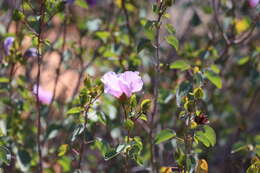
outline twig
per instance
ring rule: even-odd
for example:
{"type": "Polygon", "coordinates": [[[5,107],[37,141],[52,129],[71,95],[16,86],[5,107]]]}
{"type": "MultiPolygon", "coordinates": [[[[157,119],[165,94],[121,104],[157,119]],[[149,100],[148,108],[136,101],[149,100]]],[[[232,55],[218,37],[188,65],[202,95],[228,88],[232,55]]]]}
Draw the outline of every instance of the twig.
{"type": "Polygon", "coordinates": [[[153,103],[153,109],[151,114],[150,127],[150,132],[149,136],[150,140],[150,153],[151,155],[150,160],[152,168],[152,172],[153,172],[158,169],[155,168],[154,151],[153,134],[154,122],[154,118],[157,113],[158,110],[157,110],[159,86],[160,80],[159,82],[160,74],[160,49],[159,51],[160,46],[159,39],[160,39],[160,35],[161,19],[166,9],[167,8],[163,9],[163,2],[160,2],[159,7],[159,12],[158,17],[156,23],[156,30],[155,49],[156,49],[155,60],[156,62],[154,66],[155,70],[154,80],[153,85],[153,96],[154,94],[153,103]]]}
{"type": "Polygon", "coordinates": [[[88,117],[88,112],[90,108],[90,104],[85,108],[84,115],[84,125],[83,136],[80,148],[79,154],[78,169],[81,170],[82,157],[83,157],[85,142],[85,136],[86,128],[88,117]]]}
{"type": "Polygon", "coordinates": [[[102,91],[101,93],[94,98],[95,99],[90,100],[88,104],[85,106],[84,117],[84,124],[83,137],[81,143],[79,154],[78,169],[81,170],[81,166],[84,152],[85,148],[85,144],[87,144],[92,142],[94,141],[89,141],[88,143],[85,139],[86,127],[88,120],[88,112],[91,107],[91,106],[103,93],[102,91]]]}
{"type": "Polygon", "coordinates": [[[41,70],[40,72],[41,64],[41,54],[42,32],[44,22],[45,12],[44,14],[45,8],[45,0],[41,0],[40,3],[40,15],[41,15],[39,27],[38,42],[37,51],[38,49],[37,63],[38,67],[37,72],[37,83],[36,87],[37,87],[36,91],[37,107],[38,116],[37,117],[37,138],[38,150],[39,164],[39,168],[38,168],[40,173],[44,172],[43,171],[42,162],[41,142],[40,140],[41,130],[41,113],[40,108],[39,91],[40,78],[41,70]]]}
{"type": "MultiPolygon", "coordinates": [[[[125,167],[125,173],[128,173],[129,166],[128,161],[129,163],[128,149],[126,152],[125,167]]],[[[122,103],[122,107],[124,111],[125,121],[129,120],[128,119],[128,117],[125,105],[126,104],[122,103]]],[[[130,131],[131,130],[127,129],[127,145],[129,143],[130,139],[130,131]]]]}
{"type": "Polygon", "coordinates": [[[50,110],[55,98],[57,89],[57,85],[60,77],[61,66],[64,60],[64,53],[66,44],[67,28],[67,9],[65,9],[65,16],[63,30],[63,42],[60,54],[60,58],[58,66],[56,70],[56,76],[54,82],[53,94],[52,97],[51,102],[49,106],[49,112],[50,110]]]}
{"type": "Polygon", "coordinates": [[[132,39],[131,39],[133,35],[133,33],[131,29],[129,18],[129,16],[128,12],[126,8],[126,0],[122,0],[122,7],[126,20],[126,25],[128,32],[130,43],[132,39]]]}
{"type": "Polygon", "coordinates": [[[216,1],[217,0],[212,0],[212,4],[214,13],[214,18],[216,22],[218,28],[221,33],[221,34],[227,45],[230,45],[231,43],[228,37],[224,31],[220,23],[218,16],[218,10],[219,2],[217,6],[216,1]]]}

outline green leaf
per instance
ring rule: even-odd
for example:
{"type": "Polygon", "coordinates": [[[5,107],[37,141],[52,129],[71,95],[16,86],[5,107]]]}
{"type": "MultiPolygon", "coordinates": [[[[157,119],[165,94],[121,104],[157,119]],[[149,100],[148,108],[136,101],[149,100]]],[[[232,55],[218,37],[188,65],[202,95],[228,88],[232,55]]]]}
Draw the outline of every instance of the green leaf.
{"type": "Polygon", "coordinates": [[[159,144],[168,140],[176,136],[176,134],[173,130],[169,129],[167,129],[160,131],[155,137],[155,144],[159,144]]]}
{"type": "Polygon", "coordinates": [[[137,50],[138,54],[140,52],[145,48],[150,48],[151,46],[151,41],[148,39],[146,39],[142,38],[139,42],[137,48],[137,50]]]}
{"type": "Polygon", "coordinates": [[[12,17],[14,21],[19,21],[25,18],[24,14],[20,11],[16,9],[13,11],[13,16],[12,17]]]}
{"type": "Polygon", "coordinates": [[[204,74],[206,78],[210,80],[217,88],[222,88],[222,80],[219,75],[218,75],[212,71],[207,70],[204,74]]]}
{"type": "Polygon", "coordinates": [[[65,155],[69,148],[69,145],[67,144],[62,144],[59,148],[58,156],[60,157],[65,155]]]}
{"type": "Polygon", "coordinates": [[[115,151],[117,150],[113,149],[109,151],[105,154],[105,159],[106,161],[111,159],[118,155],[120,153],[115,151]]]}
{"type": "Polygon", "coordinates": [[[176,101],[178,106],[181,106],[182,101],[183,97],[188,96],[188,95],[192,90],[192,85],[191,83],[187,81],[183,81],[177,89],[176,96],[176,101]]]}
{"type": "Polygon", "coordinates": [[[259,173],[260,171],[260,161],[258,161],[254,162],[247,170],[246,173],[259,173]]]}
{"type": "Polygon", "coordinates": [[[71,140],[72,142],[76,140],[75,139],[84,131],[84,126],[80,124],[81,125],[76,126],[76,127],[73,132],[71,138],[71,140]]]}
{"type": "Polygon", "coordinates": [[[137,104],[137,101],[136,96],[134,93],[130,98],[130,104],[131,108],[135,108],[137,104]]]}
{"type": "Polygon", "coordinates": [[[203,129],[195,132],[195,138],[202,143],[207,147],[214,146],[216,142],[216,135],[214,129],[207,125],[202,126],[203,129]]]}
{"type": "Polygon", "coordinates": [[[124,152],[127,146],[128,147],[131,145],[127,144],[119,144],[115,149],[113,148],[114,149],[110,148],[108,151],[108,152],[105,153],[105,160],[109,160],[115,157],[122,152],[124,152]]]}
{"type": "Polygon", "coordinates": [[[104,157],[105,157],[106,153],[108,152],[110,147],[109,146],[105,141],[100,138],[98,138],[95,140],[95,144],[94,144],[97,149],[101,152],[104,157]]]}
{"type": "Polygon", "coordinates": [[[140,115],[139,119],[143,120],[144,121],[148,121],[147,116],[145,114],[141,114],[143,115],[140,115]]]}
{"type": "Polygon", "coordinates": [[[151,100],[150,99],[146,99],[142,101],[141,105],[141,109],[143,113],[146,113],[150,107],[151,104],[151,100]]]}
{"type": "Polygon", "coordinates": [[[75,3],[77,5],[83,8],[88,8],[88,3],[87,5],[86,1],[82,0],[76,0],[75,3]]]}
{"type": "Polygon", "coordinates": [[[217,74],[221,73],[220,72],[220,70],[218,66],[213,64],[212,66],[211,64],[211,70],[217,74]]]}
{"type": "Polygon", "coordinates": [[[22,166],[26,167],[29,166],[31,160],[31,156],[29,154],[26,150],[19,150],[18,153],[19,160],[21,161],[22,166]]]}
{"type": "Polygon", "coordinates": [[[232,146],[232,148],[231,154],[233,154],[244,150],[247,151],[248,149],[248,145],[240,142],[236,143],[232,146]]]}
{"type": "Polygon", "coordinates": [[[143,147],[142,141],[140,137],[133,137],[135,138],[131,141],[131,145],[130,148],[126,151],[128,151],[128,155],[129,155],[131,159],[135,160],[139,165],[142,165],[143,163],[143,157],[142,159],[141,154],[143,147]]]}
{"type": "Polygon", "coordinates": [[[259,158],[260,156],[260,145],[256,145],[255,148],[256,153],[258,156],[259,158]]]}
{"type": "Polygon", "coordinates": [[[171,45],[177,50],[178,50],[179,46],[179,42],[177,38],[175,36],[171,35],[170,35],[166,37],[166,41],[171,45]]]}
{"type": "Polygon", "coordinates": [[[1,146],[0,147],[0,161],[6,164],[7,165],[9,165],[11,157],[9,150],[5,147],[1,146]]]}
{"type": "Polygon", "coordinates": [[[165,26],[167,30],[170,34],[175,34],[176,32],[175,28],[170,24],[166,24],[165,26]]]}
{"type": "Polygon", "coordinates": [[[62,167],[63,171],[61,172],[67,172],[71,170],[71,164],[72,160],[68,157],[65,157],[65,156],[61,158],[57,161],[62,167]]]}
{"type": "Polygon", "coordinates": [[[0,83],[8,83],[9,81],[9,79],[5,77],[0,77],[0,83]]]}
{"type": "Polygon", "coordinates": [[[127,119],[124,123],[125,128],[129,130],[133,129],[134,125],[134,123],[131,119],[127,119]]]}
{"type": "Polygon", "coordinates": [[[174,61],[170,66],[170,69],[179,69],[183,71],[189,69],[191,67],[187,61],[183,60],[178,60],[174,61]]]}
{"type": "Polygon", "coordinates": [[[67,111],[67,114],[77,114],[81,113],[82,110],[83,112],[83,108],[81,107],[74,107],[67,111]]]}
{"type": "Polygon", "coordinates": [[[196,99],[202,99],[204,95],[204,93],[202,89],[203,88],[198,87],[200,88],[195,88],[193,93],[196,99]]]}
{"type": "Polygon", "coordinates": [[[97,37],[98,37],[104,42],[106,42],[110,35],[110,33],[106,31],[99,31],[95,33],[97,37]]]}
{"type": "Polygon", "coordinates": [[[248,56],[243,58],[242,58],[238,60],[238,64],[241,65],[243,65],[247,63],[250,59],[248,56]]]}

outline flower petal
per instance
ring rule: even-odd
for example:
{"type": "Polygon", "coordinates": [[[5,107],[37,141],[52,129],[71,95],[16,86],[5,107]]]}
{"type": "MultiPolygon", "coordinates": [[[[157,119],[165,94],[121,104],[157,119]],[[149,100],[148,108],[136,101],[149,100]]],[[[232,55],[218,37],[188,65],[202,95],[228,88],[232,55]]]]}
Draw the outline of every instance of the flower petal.
{"type": "Polygon", "coordinates": [[[129,84],[125,81],[121,80],[119,80],[119,84],[120,88],[124,94],[128,97],[130,97],[132,95],[132,91],[129,84]]]}
{"type": "Polygon", "coordinates": [[[105,89],[104,92],[112,95],[118,98],[123,94],[123,92],[120,87],[119,84],[119,80],[118,75],[114,72],[107,72],[101,79],[101,80],[104,84],[105,85],[105,89]]]}
{"type": "Polygon", "coordinates": [[[141,90],[143,86],[143,82],[140,76],[139,77],[139,72],[135,71],[136,72],[129,71],[124,72],[121,76],[122,80],[126,81],[128,83],[129,87],[130,88],[132,92],[137,92],[141,90]]]}

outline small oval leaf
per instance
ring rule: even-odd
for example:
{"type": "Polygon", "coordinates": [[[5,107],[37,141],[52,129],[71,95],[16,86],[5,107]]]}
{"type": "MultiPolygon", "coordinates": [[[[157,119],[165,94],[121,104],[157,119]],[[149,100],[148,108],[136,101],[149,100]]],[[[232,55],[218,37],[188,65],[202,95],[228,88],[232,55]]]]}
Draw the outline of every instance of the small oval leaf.
{"type": "Polygon", "coordinates": [[[169,129],[166,129],[161,131],[156,135],[155,140],[155,144],[159,144],[168,140],[176,136],[176,134],[173,130],[169,129]]]}

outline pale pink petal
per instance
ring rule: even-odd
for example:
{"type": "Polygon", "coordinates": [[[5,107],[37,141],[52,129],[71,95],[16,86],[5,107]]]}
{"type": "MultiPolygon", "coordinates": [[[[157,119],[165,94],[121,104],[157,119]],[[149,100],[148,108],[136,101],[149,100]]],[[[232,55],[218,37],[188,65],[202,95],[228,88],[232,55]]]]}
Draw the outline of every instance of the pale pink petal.
{"type": "Polygon", "coordinates": [[[129,97],[133,94],[131,93],[137,92],[141,90],[143,86],[143,82],[140,76],[139,77],[139,72],[126,71],[126,72],[118,74],[117,74],[114,72],[109,72],[104,75],[101,79],[101,80],[104,84],[105,89],[105,93],[111,94],[112,95],[118,98],[124,93],[127,97],[129,97]]]}
{"type": "Polygon", "coordinates": [[[118,98],[123,94],[122,90],[120,88],[119,84],[119,80],[118,75],[114,72],[107,72],[101,79],[101,80],[104,84],[105,87],[104,92],[112,95],[118,98]]]}
{"type": "Polygon", "coordinates": [[[139,77],[139,72],[126,71],[125,73],[124,71],[124,73],[119,76],[121,76],[121,80],[123,80],[127,82],[129,87],[130,88],[132,92],[137,92],[141,90],[143,86],[143,82],[140,76],[139,77]]]}
{"type": "Polygon", "coordinates": [[[119,83],[121,91],[128,97],[130,97],[132,95],[132,91],[130,86],[126,81],[120,80],[119,83]]]}

